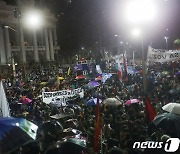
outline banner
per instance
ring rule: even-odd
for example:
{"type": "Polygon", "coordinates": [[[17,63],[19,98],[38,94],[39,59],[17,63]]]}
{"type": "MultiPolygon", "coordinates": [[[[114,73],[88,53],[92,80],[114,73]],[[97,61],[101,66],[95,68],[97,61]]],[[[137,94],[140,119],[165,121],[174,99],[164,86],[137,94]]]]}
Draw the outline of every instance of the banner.
{"type": "Polygon", "coordinates": [[[123,54],[119,54],[121,55],[117,55],[113,57],[112,57],[115,61],[115,62],[119,64],[123,63],[123,54]]]}
{"type": "Polygon", "coordinates": [[[66,103],[70,97],[72,97],[76,95],[80,95],[81,98],[85,97],[84,96],[84,92],[82,88],[77,88],[79,89],[69,90],[65,90],[50,92],[44,92],[42,93],[43,101],[43,102],[47,104],[51,104],[59,107],[62,106],[66,106],[66,103]]]}
{"type": "Polygon", "coordinates": [[[149,46],[148,51],[147,59],[154,62],[165,62],[176,61],[180,60],[180,50],[171,50],[157,49],[153,49],[153,48],[149,46]]]}
{"type": "Polygon", "coordinates": [[[101,71],[100,65],[96,65],[96,69],[97,73],[102,74],[102,69],[101,71]]]}
{"type": "Polygon", "coordinates": [[[108,79],[113,75],[109,73],[104,73],[103,72],[101,81],[104,83],[105,83],[107,79],[108,79]]]}
{"type": "Polygon", "coordinates": [[[0,117],[10,117],[10,115],[9,104],[8,104],[5,92],[2,81],[0,81],[0,117]]]}

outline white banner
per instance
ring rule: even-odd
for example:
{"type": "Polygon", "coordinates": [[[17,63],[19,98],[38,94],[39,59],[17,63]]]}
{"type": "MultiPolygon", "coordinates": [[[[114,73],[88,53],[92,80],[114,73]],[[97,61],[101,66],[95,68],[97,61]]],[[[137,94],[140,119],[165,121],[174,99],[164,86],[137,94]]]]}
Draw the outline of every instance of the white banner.
{"type": "Polygon", "coordinates": [[[77,88],[79,89],[69,90],[65,90],[50,92],[44,92],[42,93],[43,101],[43,102],[47,104],[51,104],[57,106],[65,106],[67,101],[69,97],[72,97],[78,94],[79,96],[80,94],[80,98],[83,98],[84,96],[84,90],[81,88],[77,88]]]}
{"type": "Polygon", "coordinates": [[[9,104],[8,104],[5,92],[2,81],[0,81],[0,117],[10,117],[10,115],[9,104]]]}
{"type": "Polygon", "coordinates": [[[123,63],[123,54],[119,54],[121,55],[117,55],[113,57],[111,57],[115,60],[116,64],[117,62],[118,64],[123,63]]]}
{"type": "Polygon", "coordinates": [[[165,62],[176,61],[180,60],[180,50],[169,50],[157,49],[153,49],[153,48],[149,46],[148,51],[147,59],[154,62],[165,62]]]}

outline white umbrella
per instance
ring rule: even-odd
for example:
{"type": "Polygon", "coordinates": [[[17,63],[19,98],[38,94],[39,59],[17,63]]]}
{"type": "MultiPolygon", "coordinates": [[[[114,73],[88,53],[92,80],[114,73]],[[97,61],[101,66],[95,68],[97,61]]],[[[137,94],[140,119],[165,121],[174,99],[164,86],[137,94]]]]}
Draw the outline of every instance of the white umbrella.
{"type": "Polygon", "coordinates": [[[178,114],[180,115],[180,104],[176,103],[169,103],[165,105],[162,107],[163,110],[171,113],[178,114]]]}
{"type": "Polygon", "coordinates": [[[116,106],[124,104],[123,103],[117,99],[115,98],[107,98],[107,99],[103,101],[103,105],[104,104],[108,106],[116,106]]]}

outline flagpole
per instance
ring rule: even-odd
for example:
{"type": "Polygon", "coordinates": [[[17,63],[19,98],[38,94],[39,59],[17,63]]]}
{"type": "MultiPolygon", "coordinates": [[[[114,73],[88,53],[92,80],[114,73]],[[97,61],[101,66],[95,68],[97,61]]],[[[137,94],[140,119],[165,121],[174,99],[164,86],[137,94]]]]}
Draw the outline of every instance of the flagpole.
{"type": "Polygon", "coordinates": [[[142,40],[142,73],[143,85],[143,89],[145,94],[146,92],[147,87],[146,82],[146,68],[145,64],[146,66],[145,62],[144,49],[144,45],[143,36],[141,42],[142,40]]]}
{"type": "Polygon", "coordinates": [[[101,127],[101,137],[100,142],[101,140],[101,154],[103,154],[103,142],[102,144],[103,140],[103,132],[101,127]]]}
{"type": "Polygon", "coordinates": [[[133,51],[133,67],[135,70],[135,63],[134,59],[135,55],[135,51],[133,51]]]}

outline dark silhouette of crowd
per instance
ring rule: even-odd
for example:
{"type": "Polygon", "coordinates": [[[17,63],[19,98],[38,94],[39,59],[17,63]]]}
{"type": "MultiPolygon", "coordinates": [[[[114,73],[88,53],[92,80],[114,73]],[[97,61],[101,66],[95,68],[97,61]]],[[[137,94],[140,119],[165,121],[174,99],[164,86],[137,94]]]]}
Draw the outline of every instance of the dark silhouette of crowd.
{"type": "MultiPolygon", "coordinates": [[[[86,77],[85,79],[75,80],[76,74],[72,71],[68,76],[67,74],[68,68],[63,69],[63,71],[59,72],[60,66],[37,67],[32,69],[27,70],[25,80],[22,76],[21,70],[17,70],[17,76],[13,79],[5,79],[4,84],[6,91],[6,96],[10,106],[11,116],[16,117],[23,117],[39,126],[36,140],[23,146],[15,151],[14,153],[18,153],[19,151],[23,154],[36,154],[40,153],[53,154],[59,153],[60,154],[84,154],[86,153],[91,154],[95,153],[93,150],[93,140],[95,128],[95,121],[96,115],[95,111],[96,105],[88,106],[85,103],[92,98],[97,98],[102,101],[102,102],[108,98],[115,98],[123,104],[112,106],[107,106],[101,103],[101,133],[99,137],[99,153],[106,154],[162,154],[167,153],[162,149],[151,149],[133,148],[133,143],[139,141],[139,142],[152,141],[152,142],[165,141],[172,137],[180,137],[172,132],[168,132],[158,127],[147,121],[144,108],[145,108],[144,99],[147,95],[157,114],[163,113],[162,106],[171,102],[180,103],[180,75],[176,73],[180,70],[179,66],[180,66],[178,61],[175,68],[172,68],[170,63],[160,64],[161,63],[152,64],[148,67],[147,76],[147,93],[144,92],[142,82],[142,73],[128,74],[128,81],[121,81],[114,70],[109,70],[103,65],[103,71],[114,73],[104,84],[99,79],[99,86],[92,88],[88,88],[84,87],[89,81],[94,80],[98,76],[94,75],[94,78],[86,77]],[[83,87],[84,89],[84,97],[80,98],[78,95],[73,97],[68,100],[67,106],[63,107],[57,107],[47,104],[42,101],[42,91],[56,91],[66,89],[73,89],[83,87]],[[86,147],[78,146],[77,147],[72,144],[63,144],[64,139],[68,136],[75,136],[78,135],[86,140],[86,147]],[[23,104],[18,101],[23,96],[25,96],[33,101],[28,104],[23,104]],[[124,105],[125,101],[137,98],[141,102],[132,104],[128,106],[124,105]],[[68,115],[64,117],[55,119],[50,116],[63,114],[68,115]],[[65,80],[57,81],[57,77],[62,76],[65,80]],[[75,132],[71,130],[77,130],[75,132]]],[[[137,70],[142,68],[136,66],[137,70]]],[[[179,149],[176,153],[180,153],[179,149]]]]}

